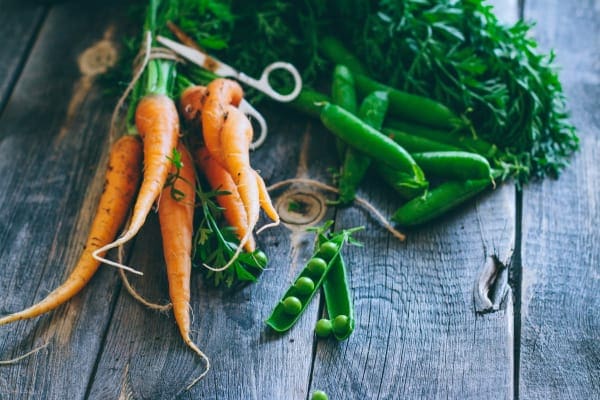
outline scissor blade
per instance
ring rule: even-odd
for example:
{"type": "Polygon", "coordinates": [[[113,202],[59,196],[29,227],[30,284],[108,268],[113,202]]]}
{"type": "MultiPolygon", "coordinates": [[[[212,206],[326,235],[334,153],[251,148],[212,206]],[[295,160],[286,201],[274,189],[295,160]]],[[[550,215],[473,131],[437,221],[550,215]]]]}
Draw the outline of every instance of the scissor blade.
{"type": "Polygon", "coordinates": [[[167,38],[159,35],[155,39],[163,45],[191,62],[220,76],[231,76],[231,71],[232,69],[218,60],[203,53],[197,50],[167,38]]]}

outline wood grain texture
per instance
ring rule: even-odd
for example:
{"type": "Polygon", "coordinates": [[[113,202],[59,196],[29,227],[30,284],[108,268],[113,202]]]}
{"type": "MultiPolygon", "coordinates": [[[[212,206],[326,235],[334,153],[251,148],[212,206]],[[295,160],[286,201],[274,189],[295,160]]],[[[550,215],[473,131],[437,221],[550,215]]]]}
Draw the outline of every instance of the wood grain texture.
{"type": "MultiPolygon", "coordinates": [[[[347,342],[338,343],[333,340],[320,341],[318,345],[311,390],[323,389],[333,398],[359,399],[366,398],[512,398],[512,305],[510,295],[504,297],[504,302],[499,311],[481,315],[475,312],[472,288],[485,262],[486,256],[494,254],[505,263],[509,262],[512,253],[514,232],[514,191],[512,186],[504,186],[493,193],[489,193],[429,227],[410,232],[406,243],[399,243],[362,211],[351,209],[338,212],[335,225],[339,229],[365,224],[366,230],[355,235],[365,245],[361,248],[351,247],[345,250],[355,308],[356,329],[347,342]]],[[[381,184],[373,183],[360,192],[388,215],[394,211],[394,195],[382,189],[381,184]]]]}
{"type": "MultiPolygon", "coordinates": [[[[39,300],[63,281],[79,257],[102,188],[106,156],[102,149],[106,148],[107,128],[111,104],[102,98],[100,89],[95,86],[90,60],[81,58],[105,36],[115,10],[102,4],[80,6],[76,2],[54,7],[48,15],[13,93],[0,119],[0,280],[0,312],[4,314],[22,309],[39,300]]],[[[46,342],[50,343],[47,349],[15,365],[0,367],[0,399],[28,399],[83,398],[111,311],[116,281],[114,272],[103,268],[82,294],[54,312],[34,320],[0,327],[0,359],[12,358],[46,342]]]]}
{"type": "Polygon", "coordinates": [[[45,14],[45,8],[35,3],[29,3],[23,4],[23,1],[17,0],[0,0],[0,35],[3,49],[0,53],[0,111],[3,109],[10,94],[23,65],[24,61],[28,55],[32,43],[45,14]]]}
{"type": "Polygon", "coordinates": [[[576,2],[527,0],[525,4],[525,18],[539,21],[534,31],[543,49],[556,48],[558,62],[562,67],[560,76],[567,94],[574,121],[581,136],[581,151],[573,158],[573,163],[558,180],[547,180],[542,183],[529,185],[524,191],[523,212],[523,285],[520,392],[523,399],[583,399],[600,398],[600,246],[600,232],[598,225],[600,218],[600,192],[598,188],[600,177],[600,120],[598,116],[600,93],[600,1],[590,0],[576,2]]]}
{"type": "MultiPolygon", "coordinates": [[[[318,314],[318,296],[310,305],[298,324],[288,334],[280,335],[268,330],[264,322],[281,296],[312,253],[314,235],[306,233],[304,228],[289,229],[282,226],[264,232],[257,239],[259,247],[269,255],[269,266],[257,283],[235,292],[209,288],[202,278],[200,271],[194,271],[192,286],[193,338],[211,359],[212,368],[208,375],[189,392],[182,391],[186,385],[203,370],[203,363],[182,343],[171,314],[163,316],[144,309],[126,294],[120,296],[89,398],[117,398],[120,393],[129,392],[132,399],[178,398],[233,399],[301,399],[306,396],[311,366],[313,342],[312,330],[318,314]]],[[[319,137],[306,128],[306,120],[283,113],[268,113],[270,136],[262,148],[252,154],[252,165],[260,171],[268,184],[295,176],[308,176],[323,180],[330,165],[333,145],[329,136],[319,137]]],[[[152,272],[142,279],[136,279],[135,286],[151,298],[164,298],[167,294],[158,228],[155,224],[146,226],[134,249],[132,263],[152,272]]],[[[298,186],[303,192],[312,193],[312,189],[298,186]]],[[[286,190],[275,193],[274,200],[278,199],[286,190]]]]}

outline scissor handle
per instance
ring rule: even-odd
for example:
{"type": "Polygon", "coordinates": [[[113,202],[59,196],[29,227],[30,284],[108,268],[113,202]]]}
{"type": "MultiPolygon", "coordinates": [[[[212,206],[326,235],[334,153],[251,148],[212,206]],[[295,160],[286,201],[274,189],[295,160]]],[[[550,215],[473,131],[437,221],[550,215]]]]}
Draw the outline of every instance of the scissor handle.
{"type": "Polygon", "coordinates": [[[302,79],[297,69],[292,64],[285,62],[279,61],[268,65],[264,70],[261,76],[258,80],[252,78],[243,73],[240,72],[237,78],[241,81],[259,90],[275,100],[282,102],[289,102],[295,99],[299,94],[302,88],[302,79]],[[269,77],[272,72],[279,69],[285,70],[290,73],[294,80],[294,88],[289,94],[281,94],[272,87],[269,81],[269,77]]]}
{"type": "Polygon", "coordinates": [[[266,121],[264,117],[251,105],[247,101],[243,99],[238,107],[244,114],[250,116],[255,119],[260,127],[260,131],[257,138],[251,143],[250,148],[252,150],[254,150],[261,146],[265,140],[267,136],[268,129],[266,121]]]}

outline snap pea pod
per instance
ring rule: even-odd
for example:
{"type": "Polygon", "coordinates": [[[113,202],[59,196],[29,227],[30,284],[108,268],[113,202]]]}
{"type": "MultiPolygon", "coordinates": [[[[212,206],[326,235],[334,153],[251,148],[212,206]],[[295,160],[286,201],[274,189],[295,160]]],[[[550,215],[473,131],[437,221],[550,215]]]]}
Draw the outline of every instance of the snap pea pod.
{"type": "Polygon", "coordinates": [[[357,97],[356,95],[354,78],[348,67],[344,65],[336,65],[333,72],[332,91],[332,100],[334,104],[336,104],[351,113],[356,114],[357,108],[357,97]]]}
{"type": "MultiPolygon", "coordinates": [[[[341,107],[352,114],[356,114],[357,108],[357,101],[354,81],[354,77],[346,65],[336,65],[333,72],[332,91],[332,102],[341,107]]],[[[339,159],[343,164],[347,147],[345,142],[337,136],[336,138],[336,148],[339,159]]]]}
{"type": "Polygon", "coordinates": [[[365,123],[357,117],[338,106],[331,104],[325,104],[321,111],[321,120],[328,129],[337,136],[341,138],[347,143],[359,151],[393,168],[405,173],[407,177],[406,183],[422,189],[423,192],[429,185],[421,169],[407,151],[391,139],[372,127],[365,123]]]}
{"type": "Polygon", "coordinates": [[[454,129],[462,125],[463,121],[446,106],[434,100],[425,97],[412,94],[398,90],[378,82],[364,75],[356,74],[355,79],[357,94],[362,95],[374,91],[381,90],[388,91],[390,103],[390,114],[425,125],[441,128],[454,129]]]}
{"type": "Polygon", "coordinates": [[[400,207],[394,214],[391,219],[402,226],[408,227],[422,224],[431,220],[456,207],[484,190],[492,185],[491,179],[478,179],[480,180],[454,181],[448,181],[427,192],[425,196],[417,197],[400,207]]]}
{"type": "MultiPolygon", "coordinates": [[[[333,263],[323,282],[323,290],[328,316],[333,322],[333,335],[338,340],[344,340],[348,338],[353,331],[355,326],[353,305],[348,282],[346,267],[342,255],[338,254],[333,263]]],[[[324,235],[319,235],[318,240],[320,244],[324,243],[327,239],[324,235]]]]}
{"type": "Polygon", "coordinates": [[[331,36],[326,36],[320,39],[319,49],[326,58],[332,61],[336,64],[346,65],[353,73],[367,74],[366,69],[358,58],[348,51],[340,41],[331,36]]]}
{"type": "Polygon", "coordinates": [[[437,152],[412,153],[413,158],[428,176],[431,175],[452,180],[486,179],[484,178],[492,179],[491,175],[492,173],[490,165],[485,157],[475,153],[460,151],[444,151],[437,152]]]}
{"type": "Polygon", "coordinates": [[[293,285],[289,287],[280,301],[275,307],[270,316],[266,321],[267,325],[277,332],[284,332],[290,329],[299,318],[320,287],[331,268],[334,264],[344,243],[348,237],[348,232],[342,231],[320,245],[314,257],[310,259],[298,277],[293,285]],[[309,281],[313,282],[312,286],[309,281]]]}
{"type": "MultiPolygon", "coordinates": [[[[347,204],[353,201],[358,187],[371,163],[371,158],[351,148],[347,148],[338,187],[340,192],[339,201],[343,204],[347,204]]],[[[366,96],[358,110],[358,117],[366,123],[376,129],[380,129],[386,115],[388,103],[387,92],[374,92],[366,96]]]]}
{"type": "Polygon", "coordinates": [[[435,141],[430,139],[412,135],[402,131],[387,128],[383,128],[382,132],[406,149],[408,152],[412,153],[436,151],[461,151],[461,148],[447,144],[435,141]]]}
{"type": "Polygon", "coordinates": [[[320,115],[321,107],[325,102],[330,102],[331,100],[328,96],[324,94],[314,90],[308,89],[303,88],[300,93],[293,101],[286,103],[294,109],[303,113],[307,115],[318,119],[320,115]]]}
{"type": "Polygon", "coordinates": [[[390,128],[394,130],[398,130],[411,135],[417,136],[453,146],[477,153],[491,160],[497,154],[498,150],[497,146],[485,140],[478,137],[476,138],[469,134],[453,131],[444,131],[435,129],[420,125],[408,123],[401,121],[387,119],[385,123],[386,128],[390,128]]]}
{"type": "Polygon", "coordinates": [[[397,170],[381,163],[375,163],[374,165],[376,173],[405,200],[410,200],[423,194],[423,189],[419,186],[411,185],[407,178],[406,173],[397,170]]]}

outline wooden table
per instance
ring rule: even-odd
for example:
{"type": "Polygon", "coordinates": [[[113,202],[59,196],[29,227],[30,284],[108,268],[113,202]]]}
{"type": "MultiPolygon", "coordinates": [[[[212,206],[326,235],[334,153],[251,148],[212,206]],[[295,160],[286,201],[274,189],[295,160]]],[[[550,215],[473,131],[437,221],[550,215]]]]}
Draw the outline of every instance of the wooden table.
{"type": "MultiPolygon", "coordinates": [[[[0,359],[12,358],[46,342],[50,346],[15,365],[0,367],[0,399],[167,399],[171,398],[304,399],[315,389],[325,390],[332,399],[504,399],[600,399],[600,189],[599,101],[600,97],[600,2],[596,0],[495,0],[500,17],[509,21],[522,17],[539,21],[534,33],[544,50],[555,48],[574,121],[580,131],[582,148],[560,179],[529,184],[520,192],[507,183],[427,227],[411,232],[405,244],[395,240],[361,209],[325,210],[325,218],[334,218],[336,227],[367,226],[357,237],[365,246],[345,249],[356,312],[356,332],[345,342],[314,340],[313,327],[322,309],[315,300],[297,326],[285,336],[268,331],[263,321],[312,251],[312,236],[301,226],[282,226],[260,235],[259,243],[272,260],[258,283],[236,292],[207,288],[199,272],[192,277],[194,338],[213,360],[211,372],[189,392],[182,390],[204,367],[181,341],[171,315],[146,310],[126,293],[114,268],[102,267],[89,286],[68,304],[41,318],[0,328],[0,359]]],[[[19,0],[0,1],[0,315],[19,310],[39,300],[64,279],[80,253],[102,187],[109,120],[114,100],[103,96],[97,78],[120,44],[119,32],[126,26],[125,7],[117,2],[63,2],[51,6],[19,0]]],[[[335,165],[332,139],[319,124],[296,115],[266,110],[272,131],[264,147],[252,154],[252,161],[270,184],[293,176],[328,180],[327,168],[335,165]]],[[[152,216],[130,250],[130,264],[144,267],[145,278],[131,278],[135,287],[151,300],[168,301],[156,216],[152,216]]],[[[359,193],[389,216],[398,204],[393,194],[372,178],[359,193]]],[[[279,201],[304,193],[314,197],[313,207],[324,207],[324,195],[306,186],[294,186],[275,194],[279,201]]]]}

